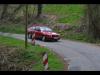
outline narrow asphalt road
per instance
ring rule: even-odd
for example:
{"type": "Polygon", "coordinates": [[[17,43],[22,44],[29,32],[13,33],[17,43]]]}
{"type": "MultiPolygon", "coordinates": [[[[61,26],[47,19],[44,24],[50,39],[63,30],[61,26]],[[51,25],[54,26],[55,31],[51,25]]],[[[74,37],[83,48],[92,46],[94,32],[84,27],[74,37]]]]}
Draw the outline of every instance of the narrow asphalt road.
{"type": "MultiPolygon", "coordinates": [[[[65,61],[69,61],[69,63],[68,70],[71,71],[100,71],[100,47],[92,44],[77,42],[66,40],[61,40],[57,42],[44,42],[36,40],[36,43],[42,45],[43,45],[51,49],[55,52],[57,53],[64,58],[65,61]]],[[[24,38],[25,36],[21,34],[17,34],[5,33],[0,32],[0,35],[11,37],[19,39],[24,40],[24,38]]],[[[28,40],[29,42],[32,40],[28,40]]]]}

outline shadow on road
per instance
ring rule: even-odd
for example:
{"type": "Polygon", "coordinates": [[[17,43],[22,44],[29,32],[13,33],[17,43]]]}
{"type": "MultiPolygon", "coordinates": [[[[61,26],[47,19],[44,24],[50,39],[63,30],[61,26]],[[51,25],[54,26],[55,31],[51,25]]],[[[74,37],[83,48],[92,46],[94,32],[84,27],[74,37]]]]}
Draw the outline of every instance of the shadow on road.
{"type": "MultiPolygon", "coordinates": [[[[50,41],[46,40],[48,41],[43,41],[40,39],[35,39],[35,40],[48,43],[54,43],[61,42],[61,40],[55,41],[50,41]]],[[[31,39],[30,38],[30,40],[31,40],[31,39]]]]}

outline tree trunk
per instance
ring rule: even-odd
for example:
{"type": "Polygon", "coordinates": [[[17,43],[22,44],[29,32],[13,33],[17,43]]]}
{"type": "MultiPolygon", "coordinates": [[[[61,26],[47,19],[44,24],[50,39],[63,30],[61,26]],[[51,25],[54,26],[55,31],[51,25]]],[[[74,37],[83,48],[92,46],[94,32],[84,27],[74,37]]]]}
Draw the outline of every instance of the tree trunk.
{"type": "Polygon", "coordinates": [[[42,4],[38,4],[37,7],[37,17],[39,18],[41,16],[42,12],[42,4]]]}
{"type": "Polygon", "coordinates": [[[10,13],[10,18],[8,19],[13,20],[14,18],[14,17],[17,13],[22,7],[24,5],[21,4],[16,8],[15,9],[12,13],[11,15],[10,13]]]}
{"type": "Polygon", "coordinates": [[[87,20],[87,31],[89,36],[95,39],[96,39],[100,38],[100,5],[98,4],[88,4],[87,7],[87,18],[86,16],[87,20]]]}
{"type": "Polygon", "coordinates": [[[3,8],[1,15],[1,19],[0,17],[1,20],[6,16],[7,12],[8,4],[4,4],[3,7],[3,8]]]}
{"type": "Polygon", "coordinates": [[[28,5],[26,3],[26,13],[25,17],[26,15],[26,19],[25,22],[26,20],[25,31],[25,47],[27,50],[27,31],[28,19],[28,5]]]}

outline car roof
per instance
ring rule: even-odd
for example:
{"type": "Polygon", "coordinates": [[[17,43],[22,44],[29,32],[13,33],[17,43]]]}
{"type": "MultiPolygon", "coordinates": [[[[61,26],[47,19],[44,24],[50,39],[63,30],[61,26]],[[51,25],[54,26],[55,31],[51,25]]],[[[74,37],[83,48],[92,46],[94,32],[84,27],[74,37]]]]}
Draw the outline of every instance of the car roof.
{"type": "Polygon", "coordinates": [[[48,24],[29,24],[31,25],[27,27],[29,28],[32,27],[44,27],[52,29],[51,26],[50,28],[48,24]]]}
{"type": "Polygon", "coordinates": [[[42,27],[40,28],[44,27],[48,28],[50,27],[44,26],[34,26],[37,27],[42,27]]]}
{"type": "Polygon", "coordinates": [[[33,24],[30,26],[47,26],[47,24],[33,24]]]}

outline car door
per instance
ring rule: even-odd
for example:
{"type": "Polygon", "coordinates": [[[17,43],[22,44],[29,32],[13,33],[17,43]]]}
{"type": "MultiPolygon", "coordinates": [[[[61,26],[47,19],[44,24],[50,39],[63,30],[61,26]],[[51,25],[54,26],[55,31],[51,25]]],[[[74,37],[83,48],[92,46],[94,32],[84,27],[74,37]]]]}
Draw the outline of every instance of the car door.
{"type": "Polygon", "coordinates": [[[35,30],[35,36],[36,38],[40,38],[41,34],[41,32],[40,27],[36,27],[35,30]]]}

